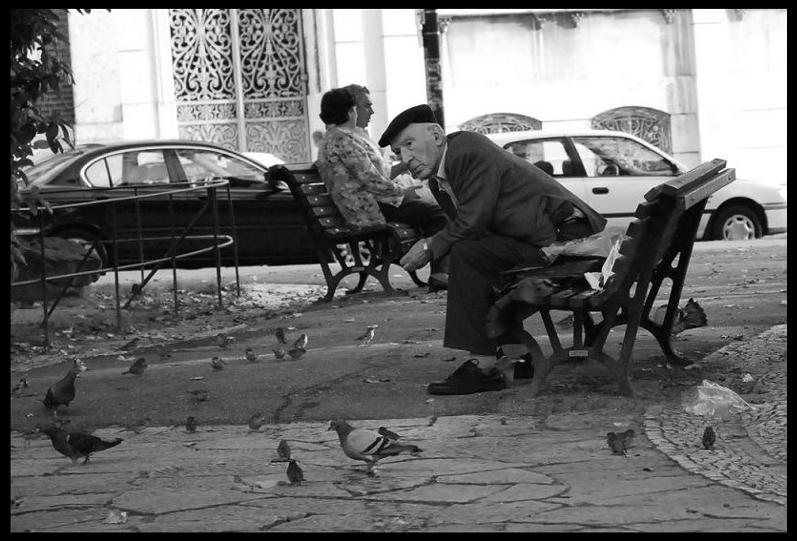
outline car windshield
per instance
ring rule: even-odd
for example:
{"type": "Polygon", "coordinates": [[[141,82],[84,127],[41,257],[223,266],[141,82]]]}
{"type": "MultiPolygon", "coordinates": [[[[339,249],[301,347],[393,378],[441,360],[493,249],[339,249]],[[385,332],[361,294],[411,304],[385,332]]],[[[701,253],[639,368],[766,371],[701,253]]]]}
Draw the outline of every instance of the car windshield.
{"type": "Polygon", "coordinates": [[[24,171],[28,179],[28,184],[43,185],[59,174],[63,170],[75,159],[85,153],[85,149],[76,149],[53,155],[52,157],[24,171]]]}
{"type": "Polygon", "coordinates": [[[587,176],[599,176],[608,175],[607,171],[616,170],[615,175],[648,176],[675,175],[679,172],[668,160],[635,141],[620,137],[598,136],[583,136],[572,138],[586,170],[587,176]]]}

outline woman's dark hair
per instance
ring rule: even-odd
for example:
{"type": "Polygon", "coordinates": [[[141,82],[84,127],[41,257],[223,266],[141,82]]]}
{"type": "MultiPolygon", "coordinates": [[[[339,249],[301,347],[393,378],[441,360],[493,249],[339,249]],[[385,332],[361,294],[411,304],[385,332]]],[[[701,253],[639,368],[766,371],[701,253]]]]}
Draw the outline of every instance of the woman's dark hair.
{"type": "Polygon", "coordinates": [[[336,125],[345,123],[348,119],[348,111],[357,104],[355,97],[351,91],[345,88],[336,88],[326,92],[322,97],[320,118],[326,124],[332,124],[336,125]]]}

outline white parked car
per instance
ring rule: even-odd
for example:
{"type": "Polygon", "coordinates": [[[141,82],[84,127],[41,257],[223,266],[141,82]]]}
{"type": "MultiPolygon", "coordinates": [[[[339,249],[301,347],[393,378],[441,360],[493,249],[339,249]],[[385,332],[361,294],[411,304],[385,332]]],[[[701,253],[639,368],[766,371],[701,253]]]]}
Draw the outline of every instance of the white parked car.
{"type": "MultiPolygon", "coordinates": [[[[609,220],[607,226],[626,227],[647,191],[670,178],[689,170],[671,156],[639,138],[623,132],[592,130],[557,132],[540,130],[496,133],[486,135],[497,144],[543,169],[609,220]]],[[[787,194],[786,185],[738,179],[719,190],[709,198],[696,237],[703,240],[724,239],[732,240],[757,238],[763,235],[786,232],[787,194]]]]}

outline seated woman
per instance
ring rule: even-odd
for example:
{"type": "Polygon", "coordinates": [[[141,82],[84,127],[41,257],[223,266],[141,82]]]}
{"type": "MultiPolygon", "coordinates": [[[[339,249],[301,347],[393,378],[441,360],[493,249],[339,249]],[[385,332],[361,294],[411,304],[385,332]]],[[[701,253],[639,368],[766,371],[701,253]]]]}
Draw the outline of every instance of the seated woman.
{"type": "MultiPolygon", "coordinates": [[[[389,178],[391,165],[384,160],[377,147],[369,142],[365,134],[356,129],[357,112],[355,95],[349,90],[342,87],[325,92],[321,101],[321,119],[327,126],[327,130],[320,142],[316,167],[340,213],[349,224],[356,226],[366,226],[395,221],[407,223],[419,229],[424,237],[430,237],[446,225],[448,218],[439,205],[420,198],[415,191],[419,186],[400,187],[389,178]]],[[[430,291],[446,289],[447,277],[442,261],[432,261],[429,282],[430,291]]]]}

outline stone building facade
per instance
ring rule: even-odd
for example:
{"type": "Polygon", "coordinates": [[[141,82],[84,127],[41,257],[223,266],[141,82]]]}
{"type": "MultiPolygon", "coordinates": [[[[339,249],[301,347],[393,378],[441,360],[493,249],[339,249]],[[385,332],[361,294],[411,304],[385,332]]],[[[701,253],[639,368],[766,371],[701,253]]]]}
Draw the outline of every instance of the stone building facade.
{"type": "MultiPolygon", "coordinates": [[[[740,176],[786,182],[786,9],[768,9],[462,10],[440,10],[441,56],[446,129],[574,129],[602,127],[634,132],[669,151],[688,166],[716,157],[726,158],[740,176]]],[[[330,88],[356,82],[369,87],[376,111],[369,129],[377,138],[392,117],[405,108],[426,101],[423,53],[416,9],[115,9],[84,14],[68,12],[71,62],[76,81],[73,91],[76,137],[79,142],[180,137],[210,140],[238,150],[270,152],[289,162],[311,161],[316,154],[312,134],[324,128],[318,116],[320,96],[330,88]]]]}

